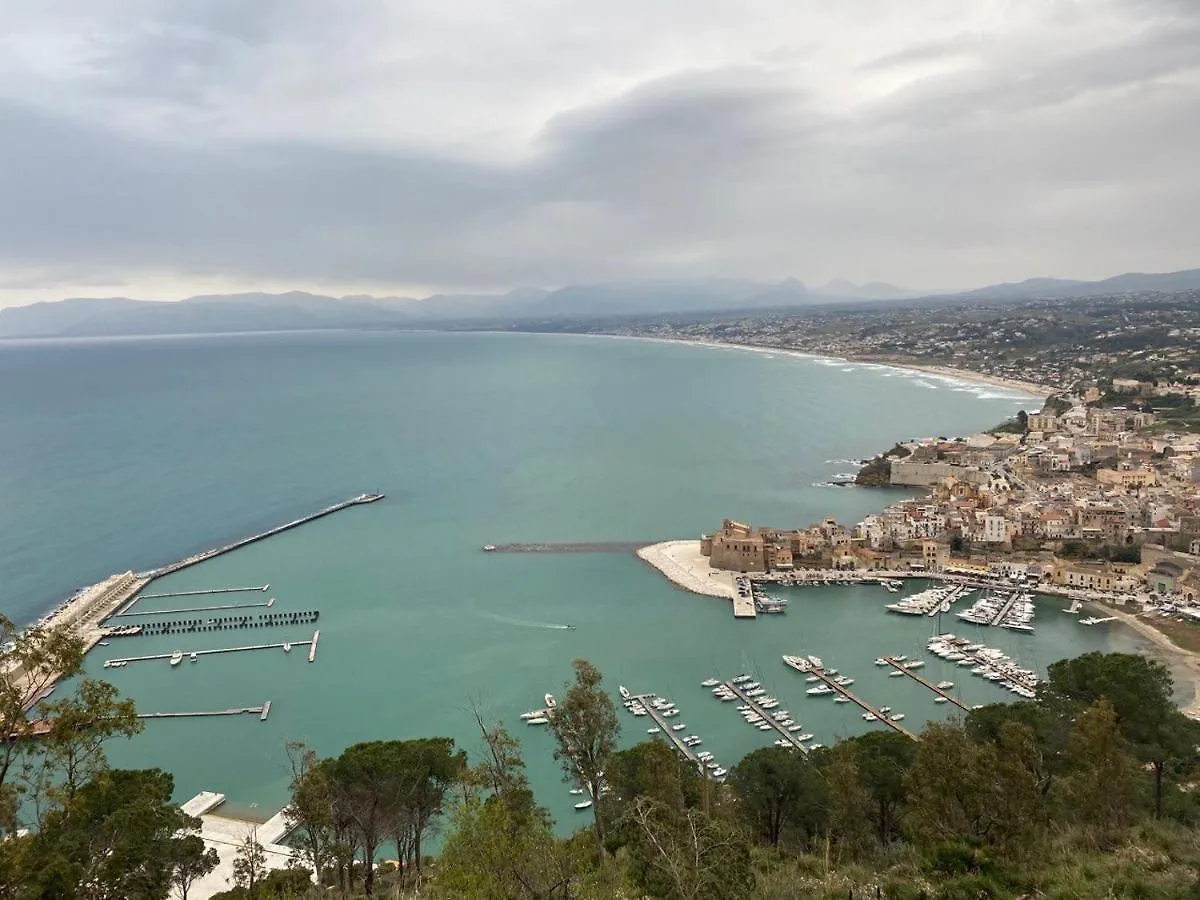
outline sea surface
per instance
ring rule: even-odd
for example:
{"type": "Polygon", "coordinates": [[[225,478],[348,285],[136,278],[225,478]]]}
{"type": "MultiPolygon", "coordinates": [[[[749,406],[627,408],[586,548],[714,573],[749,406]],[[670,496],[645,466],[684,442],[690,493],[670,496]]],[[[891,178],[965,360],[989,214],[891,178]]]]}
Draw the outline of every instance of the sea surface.
{"type": "MultiPolygon", "coordinates": [[[[539,335],[333,332],[118,340],[0,342],[0,611],[21,623],[32,620],[77,588],[118,571],[151,567],[274,525],[367,490],[387,493],[380,503],[353,508],[153,583],[151,592],[269,584],[276,611],[320,609],[319,657],[310,666],[304,647],[212,656],[173,669],[163,660],[104,670],[109,657],[309,639],[310,627],[116,639],[88,655],[88,672],[110,678],[146,712],[210,710],[272,702],[271,717],[149,721],[143,735],[108,749],[117,766],[159,766],[174,773],[179,800],[206,789],[226,793],[233,808],[270,815],[286,800],[285,741],[302,740],[329,755],[358,740],[448,735],[474,755],[481,746],[472,711],[506,723],[522,740],[532,783],[564,829],[576,819],[546,730],[523,725],[517,716],[563,688],[576,657],[597,663],[614,695],[618,685],[672,697],[692,732],[725,764],[771,741],[699,685],[705,677],[752,673],[825,744],[872,728],[853,707],[805,696],[805,679],[781,665],[781,653],[816,654],[856,679],[855,692],[904,712],[909,728],[950,712],[909,679],[890,679],[872,660],[885,652],[927,657],[927,677],[953,679],[969,704],[1012,696],[923,652],[936,621],[887,614],[891,596],[876,586],[793,589],[789,614],[735,622],[727,602],[683,593],[630,554],[482,553],[482,544],[651,541],[695,536],[730,517],[779,526],[804,525],[830,515],[849,523],[909,493],[824,484],[899,439],[974,432],[1041,403],[1013,391],[894,369],[788,355],[647,341],[539,335]]],[[[1141,647],[1125,630],[1080,627],[1058,600],[1044,599],[1033,637],[989,628],[969,632],[1036,668],[1081,651],[1141,647]]],[[[644,738],[649,722],[621,712],[625,744],[644,738]]],[[[199,605],[196,598],[141,601],[140,610],[199,605]]],[[[236,594],[201,599],[206,603],[259,602],[263,595],[236,594]]],[[[949,618],[941,627],[965,635],[970,627],[949,618]]]]}

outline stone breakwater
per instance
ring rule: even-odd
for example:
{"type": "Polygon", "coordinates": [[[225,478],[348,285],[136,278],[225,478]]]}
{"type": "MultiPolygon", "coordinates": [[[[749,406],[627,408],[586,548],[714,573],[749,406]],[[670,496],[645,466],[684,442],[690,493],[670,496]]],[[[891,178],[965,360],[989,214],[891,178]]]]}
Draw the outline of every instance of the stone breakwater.
{"type": "Polygon", "coordinates": [[[659,571],[673,583],[684,589],[698,594],[732,600],[737,597],[733,573],[711,569],[708,558],[700,554],[700,540],[681,540],[664,542],[643,547],[637,551],[637,556],[659,571]]]}

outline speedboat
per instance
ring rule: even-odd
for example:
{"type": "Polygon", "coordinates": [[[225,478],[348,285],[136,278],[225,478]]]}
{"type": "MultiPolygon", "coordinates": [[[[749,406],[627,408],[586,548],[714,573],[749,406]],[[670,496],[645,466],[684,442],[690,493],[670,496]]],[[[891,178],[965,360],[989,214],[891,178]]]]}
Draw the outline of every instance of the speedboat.
{"type": "Polygon", "coordinates": [[[889,663],[884,658],[880,657],[873,662],[877,666],[887,666],[889,663]]]}
{"type": "Polygon", "coordinates": [[[537,711],[531,711],[520,714],[519,718],[527,721],[544,715],[544,710],[539,710],[537,711]]]}
{"type": "Polygon", "coordinates": [[[183,652],[178,650],[173,652],[170,658],[170,664],[172,667],[177,666],[183,661],[183,652]]]}
{"type": "Polygon", "coordinates": [[[954,683],[950,681],[942,681],[937,684],[938,689],[946,690],[954,687],[954,683]]]}
{"type": "Polygon", "coordinates": [[[619,685],[618,687],[620,695],[623,699],[630,699],[631,695],[630,691],[623,685],[619,685]]]}
{"type": "Polygon", "coordinates": [[[592,806],[592,800],[585,800],[574,804],[574,808],[579,811],[586,810],[592,806]]]}
{"type": "Polygon", "coordinates": [[[889,677],[904,677],[905,673],[906,672],[897,670],[889,673],[889,677]]]}
{"type": "Polygon", "coordinates": [[[711,771],[712,776],[719,779],[724,777],[727,773],[726,769],[719,767],[711,771]]]}
{"type": "Polygon", "coordinates": [[[677,723],[679,724],[672,725],[671,728],[672,731],[679,731],[684,729],[687,727],[685,723],[677,723]]]}
{"type": "Polygon", "coordinates": [[[569,793],[576,796],[581,795],[585,792],[580,788],[574,788],[569,790],[569,793]]]}
{"type": "Polygon", "coordinates": [[[878,717],[873,714],[868,712],[863,714],[862,717],[865,721],[876,721],[878,717]]]}
{"type": "Polygon", "coordinates": [[[905,713],[896,713],[889,716],[889,720],[893,722],[897,722],[902,721],[905,717],[905,713]]]}
{"type": "Polygon", "coordinates": [[[879,711],[883,713],[888,713],[893,709],[889,706],[879,706],[879,711]]]}
{"type": "Polygon", "coordinates": [[[190,662],[194,663],[198,661],[198,656],[196,652],[192,652],[190,655],[190,662]]]}
{"type": "Polygon", "coordinates": [[[801,742],[805,742],[810,740],[815,736],[811,734],[805,733],[797,736],[796,740],[801,742]]]}
{"type": "Polygon", "coordinates": [[[948,702],[948,699],[945,697],[939,696],[934,698],[933,702],[936,704],[943,704],[948,702]]]}
{"type": "Polygon", "coordinates": [[[526,724],[531,725],[543,725],[548,723],[549,719],[545,716],[541,715],[526,720],[526,724]]]}
{"type": "Polygon", "coordinates": [[[647,729],[647,734],[657,734],[661,733],[661,729],[658,727],[654,727],[647,729]]]}
{"type": "Polygon", "coordinates": [[[544,697],[544,701],[547,709],[554,709],[557,704],[555,699],[553,695],[548,692],[544,697]]]}
{"type": "Polygon", "coordinates": [[[909,669],[915,669],[924,667],[925,663],[924,660],[910,660],[904,663],[903,664],[904,668],[909,669]]]}
{"type": "Polygon", "coordinates": [[[715,678],[709,678],[700,683],[705,687],[710,688],[720,684],[719,680],[715,678]]]}
{"type": "Polygon", "coordinates": [[[832,688],[825,684],[820,685],[806,690],[806,694],[812,696],[818,696],[830,694],[834,692],[832,688]]]}
{"type": "Polygon", "coordinates": [[[847,697],[843,696],[839,696],[834,699],[834,703],[849,703],[852,701],[847,697]]]}
{"type": "Polygon", "coordinates": [[[771,725],[764,722],[764,723],[760,724],[757,726],[760,731],[768,731],[773,730],[771,725]]]}
{"type": "Polygon", "coordinates": [[[283,652],[290,652],[292,648],[292,644],[289,642],[285,642],[282,646],[283,652]]]}

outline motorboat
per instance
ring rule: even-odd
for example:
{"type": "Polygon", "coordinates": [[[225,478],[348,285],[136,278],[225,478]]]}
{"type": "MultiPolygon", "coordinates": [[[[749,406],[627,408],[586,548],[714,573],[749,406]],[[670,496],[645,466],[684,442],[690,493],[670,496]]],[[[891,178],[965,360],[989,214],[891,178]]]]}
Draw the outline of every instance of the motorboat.
{"type": "Polygon", "coordinates": [[[904,677],[905,673],[906,672],[897,670],[889,673],[889,677],[904,677]]]}
{"type": "Polygon", "coordinates": [[[937,688],[944,690],[950,689],[954,687],[954,683],[950,681],[942,681],[937,684],[937,688]]]}
{"type": "Polygon", "coordinates": [[[944,704],[948,702],[948,698],[939,696],[934,698],[933,702],[936,704],[944,704]]]}
{"type": "Polygon", "coordinates": [[[820,696],[834,693],[833,689],[825,684],[820,685],[806,690],[806,694],[810,696],[820,696]]]}
{"type": "Polygon", "coordinates": [[[805,742],[813,739],[814,735],[806,733],[797,736],[796,740],[801,742],[805,742]]]}
{"type": "Polygon", "coordinates": [[[709,678],[700,683],[704,686],[702,687],[711,688],[721,683],[717,678],[709,678]]]}
{"type": "Polygon", "coordinates": [[[172,667],[177,666],[182,662],[184,656],[183,652],[178,650],[173,652],[170,658],[170,664],[172,667]]]}
{"type": "Polygon", "coordinates": [[[834,699],[834,703],[849,703],[852,701],[847,697],[843,696],[839,696],[834,699]]]}
{"type": "Polygon", "coordinates": [[[579,788],[574,788],[569,790],[569,794],[578,796],[584,793],[583,789],[579,788]]]}
{"type": "Polygon", "coordinates": [[[879,657],[873,662],[877,666],[885,666],[889,665],[888,661],[881,657],[879,657]]]}
{"type": "Polygon", "coordinates": [[[550,710],[555,709],[557,704],[556,700],[552,694],[548,693],[544,695],[544,700],[546,708],[550,710]]]}
{"type": "Polygon", "coordinates": [[[619,685],[618,688],[621,697],[626,700],[631,699],[631,693],[628,688],[623,685],[619,685]]]}
{"type": "Polygon", "coordinates": [[[591,800],[585,800],[574,804],[574,808],[579,811],[585,810],[591,807],[593,804],[591,800]]]}
{"type": "Polygon", "coordinates": [[[198,654],[195,652],[191,652],[189,659],[191,663],[196,663],[198,660],[198,654]]]}
{"type": "Polygon", "coordinates": [[[905,717],[905,713],[896,713],[889,716],[889,720],[893,722],[897,722],[902,721],[905,717]]]}
{"type": "Polygon", "coordinates": [[[878,717],[873,714],[868,712],[863,714],[862,717],[865,721],[876,721],[878,717]]]}
{"type": "Polygon", "coordinates": [[[544,716],[544,710],[539,710],[537,711],[531,711],[520,714],[519,718],[523,720],[528,720],[539,717],[544,716]]]}
{"type": "Polygon", "coordinates": [[[527,725],[541,725],[548,724],[549,720],[546,716],[542,715],[525,720],[527,725]]]}
{"type": "Polygon", "coordinates": [[[671,728],[672,731],[679,731],[684,729],[687,727],[685,723],[677,723],[679,724],[672,725],[671,728]]]}
{"type": "Polygon", "coordinates": [[[285,642],[282,646],[283,652],[290,652],[292,648],[292,644],[289,642],[285,642]]]}

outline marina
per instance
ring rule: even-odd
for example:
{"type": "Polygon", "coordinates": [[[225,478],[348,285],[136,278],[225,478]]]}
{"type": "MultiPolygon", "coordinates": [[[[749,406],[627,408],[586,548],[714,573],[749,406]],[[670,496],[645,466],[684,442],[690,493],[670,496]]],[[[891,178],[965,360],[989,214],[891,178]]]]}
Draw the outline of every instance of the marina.
{"type": "Polygon", "coordinates": [[[130,663],[160,660],[169,660],[176,666],[183,655],[187,654],[194,661],[201,656],[275,649],[281,649],[288,653],[295,647],[306,646],[310,648],[309,662],[314,661],[319,631],[315,631],[311,640],[298,641],[190,651],[176,651],[172,653],[155,654],[142,656],[120,657],[105,660],[104,668],[122,667],[130,663]]]}
{"type": "MultiPolygon", "coordinates": [[[[142,623],[138,626],[139,630],[130,635],[149,636],[285,626],[310,625],[318,621],[320,614],[318,610],[289,612],[202,619],[181,619],[142,623]]],[[[123,636],[114,632],[112,636],[123,636]]]]}
{"type": "Polygon", "coordinates": [[[930,638],[927,645],[929,652],[969,670],[973,674],[995,683],[1025,699],[1034,699],[1039,680],[1032,670],[1019,667],[1012,658],[995,648],[988,648],[952,634],[943,634],[930,638]]]}
{"type": "Polygon", "coordinates": [[[968,593],[969,589],[961,585],[930,588],[891,604],[886,607],[890,612],[908,615],[922,615],[931,617],[950,610],[951,605],[968,593]]]}
{"type": "Polygon", "coordinates": [[[1016,631],[1031,633],[1035,630],[1033,626],[1034,607],[1032,594],[1017,590],[1013,590],[1006,593],[998,591],[983,596],[970,608],[957,614],[958,618],[972,624],[993,627],[997,626],[1016,631]]]}
{"type": "Polygon", "coordinates": [[[823,664],[814,657],[804,658],[796,656],[784,655],[783,662],[789,667],[809,677],[815,677],[831,690],[824,693],[836,692],[864,710],[864,718],[870,716],[869,721],[878,721],[913,740],[917,740],[916,736],[888,713],[867,703],[842,684],[838,683],[834,677],[828,674],[823,664]]]}
{"type": "Polygon", "coordinates": [[[632,694],[622,689],[622,697],[625,708],[636,717],[647,716],[655,725],[647,731],[654,737],[665,737],[678,753],[694,765],[702,776],[722,780],[727,773],[715,760],[711,752],[696,750],[703,742],[698,736],[685,734],[686,726],[668,721],[680,714],[674,703],[656,694],[632,694]]]}
{"type": "Polygon", "coordinates": [[[969,711],[970,707],[955,696],[949,694],[947,690],[925,679],[904,663],[890,656],[883,656],[883,660],[897,671],[907,676],[928,689],[939,697],[965,711],[969,711]]]}
{"type": "Polygon", "coordinates": [[[746,691],[736,679],[732,679],[722,683],[725,689],[733,694],[760,719],[761,724],[769,725],[771,730],[775,731],[787,745],[807,754],[810,748],[801,741],[796,733],[789,731],[789,727],[775,717],[779,714],[772,711],[774,707],[763,707],[756,698],[750,697],[746,691]]]}

